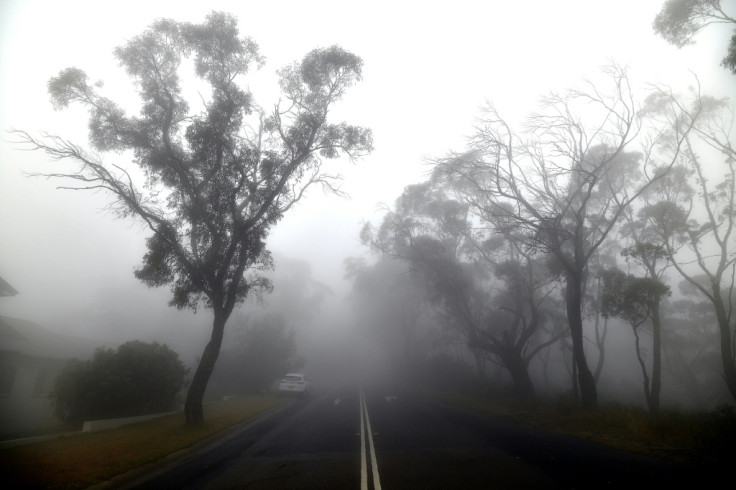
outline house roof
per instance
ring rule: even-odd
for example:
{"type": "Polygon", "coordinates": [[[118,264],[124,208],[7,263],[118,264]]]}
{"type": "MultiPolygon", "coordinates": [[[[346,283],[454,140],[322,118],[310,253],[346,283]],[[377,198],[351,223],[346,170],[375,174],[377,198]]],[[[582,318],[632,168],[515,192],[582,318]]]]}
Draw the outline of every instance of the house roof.
{"type": "Polygon", "coordinates": [[[18,292],[7,282],[1,277],[0,278],[0,297],[3,296],[13,296],[18,294],[18,292]]]}
{"type": "Polygon", "coordinates": [[[9,351],[31,356],[61,359],[78,358],[89,358],[99,344],[91,340],[51,331],[33,322],[4,316],[0,316],[0,351],[9,351]]]}

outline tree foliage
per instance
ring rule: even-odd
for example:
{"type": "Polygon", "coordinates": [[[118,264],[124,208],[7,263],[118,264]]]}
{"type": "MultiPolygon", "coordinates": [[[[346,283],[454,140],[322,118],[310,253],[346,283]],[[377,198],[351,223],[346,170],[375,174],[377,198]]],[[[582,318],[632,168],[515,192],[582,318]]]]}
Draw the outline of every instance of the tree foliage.
{"type": "Polygon", "coordinates": [[[171,286],[173,307],[197,309],[201,304],[214,311],[212,336],[193,379],[185,409],[189,422],[202,421],[201,400],[221,346],[223,328],[233,310],[250,293],[270,289],[270,282],[255,273],[272,265],[264,243],[268,232],[303,195],[308,187],[317,182],[337,192],[336,177],[322,171],[323,158],[335,158],[342,153],[355,158],[372,150],[371,130],[327,120],[330,109],[362,75],[362,59],[338,46],[316,49],[279,72],[282,99],[270,111],[259,106],[241,81],[249,71],[265,63],[254,40],[239,37],[236,17],[213,11],[201,25],[162,19],[114,51],[114,55],[133,81],[142,102],[138,115],[132,115],[100,92],[101,83],[91,83],[86,73],[77,68],[66,68],[49,82],[49,93],[57,109],[76,102],[89,110],[89,140],[96,151],[132,157],[132,165],[109,162],[60,137],[40,139],[23,132],[16,133],[32,148],[41,149],[54,159],[68,159],[79,165],[75,170],[47,174],[71,182],[67,189],[103,189],[112,194],[119,213],[140,218],[150,229],[146,252],[135,276],[150,286],[171,286]],[[192,64],[199,83],[211,89],[203,94],[201,107],[193,109],[185,99],[181,71],[192,64]]]}
{"type": "Polygon", "coordinates": [[[176,397],[184,386],[188,370],[181,362],[178,355],[165,344],[131,341],[121,345],[116,349],[102,348],[97,350],[92,359],[83,361],[75,359],[69,361],[58,377],[50,394],[56,415],[63,420],[77,425],[87,420],[133,416],[173,410],[176,397]]]}
{"type": "MultiPolygon", "coordinates": [[[[654,30],[668,42],[680,48],[694,43],[694,37],[703,29],[709,25],[716,23],[725,23],[736,24],[736,18],[726,12],[720,0],[667,0],[655,18],[653,24],[654,30]]],[[[726,55],[720,63],[724,67],[736,75],[736,29],[730,40],[726,55]]]]}
{"type": "Polygon", "coordinates": [[[651,319],[653,304],[659,301],[661,297],[669,296],[670,292],[669,288],[656,278],[646,277],[635,277],[616,269],[612,269],[603,272],[602,314],[606,317],[617,317],[623,319],[631,324],[633,328],[638,328],[648,320],[651,319]]]}

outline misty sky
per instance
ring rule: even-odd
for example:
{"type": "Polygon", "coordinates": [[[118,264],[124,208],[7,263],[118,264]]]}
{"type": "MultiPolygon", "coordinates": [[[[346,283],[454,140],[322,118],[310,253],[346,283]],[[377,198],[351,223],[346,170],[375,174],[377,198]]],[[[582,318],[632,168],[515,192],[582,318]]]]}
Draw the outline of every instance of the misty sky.
{"type": "MultiPolygon", "coordinates": [[[[213,1],[203,2],[109,2],[0,0],[0,128],[62,135],[80,143],[86,143],[86,114],[78,109],[53,112],[46,90],[47,80],[69,65],[83,68],[93,80],[105,80],[106,93],[119,101],[134,100],[128,79],[114,61],[111,51],[160,17],[200,23],[211,9],[231,12],[239,18],[241,33],[256,40],[268,64],[248,82],[258,102],[267,108],[277,101],[274,72],[314,48],[338,44],[364,58],[364,78],[336,108],[332,118],[370,127],[374,131],[375,153],[353,164],[345,160],[329,162],[329,168],[344,175],[343,189],[353,197],[349,201],[326,195],[317,187],[277,226],[268,243],[273,253],[311,262],[314,277],[340,290],[344,257],[367,253],[357,239],[363,221],[381,219],[380,203],[392,203],[406,185],[423,180],[426,158],[461,149],[480,107],[488,99],[510,120],[518,119],[533,109],[540,95],[574,85],[584,77],[595,77],[599,67],[611,60],[631,66],[631,77],[638,87],[655,81],[679,87],[692,82],[696,73],[706,94],[735,98],[734,77],[720,66],[732,28],[718,25],[703,31],[695,45],[679,50],[655,36],[650,24],[662,4],[661,0],[478,2],[213,1]]],[[[115,219],[103,209],[109,198],[103,194],[56,190],[54,182],[24,176],[24,172],[48,171],[52,167],[43,153],[22,152],[7,133],[0,138],[0,274],[21,293],[15,298],[0,298],[0,313],[36,321],[49,328],[97,338],[105,336],[99,323],[123,314],[138,320],[129,333],[159,329],[172,333],[177,327],[160,325],[176,317],[166,307],[168,290],[153,291],[138,283],[132,273],[144,252],[145,231],[139,223],[115,219]]],[[[200,318],[203,334],[209,333],[209,317],[200,318]]]]}

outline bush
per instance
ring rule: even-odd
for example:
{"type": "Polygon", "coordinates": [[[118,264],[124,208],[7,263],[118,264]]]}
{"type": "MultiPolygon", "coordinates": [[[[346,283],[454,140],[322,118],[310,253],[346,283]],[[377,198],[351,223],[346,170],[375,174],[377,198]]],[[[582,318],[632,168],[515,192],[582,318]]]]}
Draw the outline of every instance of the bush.
{"type": "Polygon", "coordinates": [[[178,355],[165,344],[132,341],[121,345],[117,350],[102,348],[97,350],[92,359],[84,361],[72,359],[58,377],[50,395],[56,415],[62,420],[78,426],[86,420],[142,415],[171,410],[177,394],[183,388],[188,370],[181,362],[178,355]]]}

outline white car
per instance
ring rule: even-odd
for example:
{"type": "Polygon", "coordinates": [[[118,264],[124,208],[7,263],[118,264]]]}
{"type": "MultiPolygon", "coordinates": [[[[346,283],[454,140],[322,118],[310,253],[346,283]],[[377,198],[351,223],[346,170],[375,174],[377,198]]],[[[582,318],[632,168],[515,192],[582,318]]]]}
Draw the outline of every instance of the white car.
{"type": "Polygon", "coordinates": [[[309,382],[303,374],[297,373],[289,373],[283,377],[279,385],[279,394],[294,394],[304,396],[308,395],[311,387],[309,382]]]}

